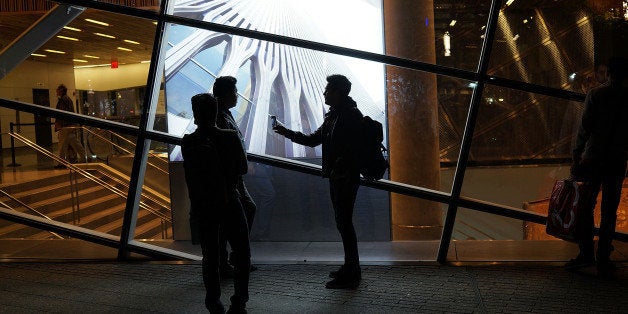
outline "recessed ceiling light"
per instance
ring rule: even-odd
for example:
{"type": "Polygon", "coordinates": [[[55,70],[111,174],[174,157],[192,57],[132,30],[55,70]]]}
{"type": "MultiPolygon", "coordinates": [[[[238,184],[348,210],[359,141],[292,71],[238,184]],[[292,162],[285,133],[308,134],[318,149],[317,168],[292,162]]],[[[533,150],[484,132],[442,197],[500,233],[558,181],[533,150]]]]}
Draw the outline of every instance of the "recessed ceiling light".
{"type": "Polygon", "coordinates": [[[454,25],[457,23],[457,19],[456,21],[455,19],[450,22],[450,27],[456,26],[454,25]]]}
{"type": "Polygon", "coordinates": [[[139,45],[140,43],[136,41],[128,40],[125,39],[124,42],[128,43],[133,44],[139,45]]]}
{"type": "Polygon", "coordinates": [[[69,30],[75,31],[77,32],[81,32],[82,30],[77,28],[66,26],[65,26],[62,28],[69,30]]]}
{"type": "Polygon", "coordinates": [[[95,59],[99,59],[101,58],[97,56],[87,55],[83,55],[84,57],[89,58],[95,59]]]}
{"type": "Polygon", "coordinates": [[[144,61],[140,61],[140,63],[149,63],[152,61],[148,60],[142,60],[144,61]]]}
{"type": "Polygon", "coordinates": [[[110,24],[96,20],[90,19],[85,19],[85,21],[105,26],[110,26],[110,24]]]}
{"type": "Polygon", "coordinates": [[[47,56],[42,54],[32,53],[31,56],[42,57],[47,57],[47,56]]]}
{"type": "Polygon", "coordinates": [[[117,47],[118,50],[127,51],[132,51],[132,50],[127,48],[121,47],[117,47]]]}
{"type": "Polygon", "coordinates": [[[79,41],[79,39],[71,37],[63,36],[59,35],[56,37],[63,39],[74,41],[79,41]]]}
{"type": "Polygon", "coordinates": [[[87,60],[77,59],[73,59],[74,62],[79,62],[84,63],[89,62],[87,60]]]}
{"type": "Polygon", "coordinates": [[[95,35],[103,37],[115,39],[116,37],[111,35],[100,33],[94,33],[95,35]]]}
{"type": "Polygon", "coordinates": [[[45,49],[45,51],[58,54],[64,54],[67,52],[62,51],[47,49],[45,49]]]}

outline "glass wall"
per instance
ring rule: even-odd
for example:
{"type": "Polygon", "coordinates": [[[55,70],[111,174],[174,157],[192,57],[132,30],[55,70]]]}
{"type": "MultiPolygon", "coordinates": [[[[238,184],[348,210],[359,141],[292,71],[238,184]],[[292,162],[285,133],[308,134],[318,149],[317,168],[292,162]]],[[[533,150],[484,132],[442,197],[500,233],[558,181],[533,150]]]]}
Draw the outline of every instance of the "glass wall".
{"type": "MultiPolygon", "coordinates": [[[[329,3],[325,1],[167,1],[164,15],[155,15],[163,1],[141,1],[84,1],[85,9],[72,18],[53,18],[50,32],[21,51],[25,58],[0,71],[0,97],[4,100],[46,107],[56,107],[56,87],[63,82],[78,115],[63,117],[77,124],[76,136],[86,151],[84,156],[69,148],[66,169],[52,169],[60,163],[58,141],[52,125],[57,112],[43,108],[35,113],[5,108],[0,110],[3,135],[13,122],[15,147],[22,169],[68,174],[78,161],[110,168],[127,184],[116,187],[123,194],[142,190],[142,195],[133,206],[124,200],[122,212],[137,211],[134,240],[186,240],[184,229],[177,229],[187,214],[181,173],[180,137],[194,130],[190,99],[196,93],[210,92],[216,76],[230,75],[238,78],[238,105],[231,111],[245,139],[247,152],[275,161],[273,166],[251,160],[246,182],[259,210],[252,232],[253,241],[337,241],[326,180],[286,168],[299,168],[289,160],[315,165],[321,164],[321,149],[293,144],[271,131],[268,116],[273,114],[288,127],[308,134],[320,126],[328,109],[322,99],[326,75],[344,73],[353,83],[352,95],[362,112],[383,123],[391,167],[384,181],[361,187],[356,204],[355,219],[360,241],[420,240],[434,242],[452,235],[454,240],[530,240],[528,224],[520,220],[461,207],[455,219],[454,230],[445,230],[445,208],[460,195],[451,192],[461,186],[461,196],[507,209],[521,209],[545,215],[537,204],[548,196],[553,181],[567,176],[573,142],[581,115],[584,93],[605,82],[605,61],[609,56],[627,54],[625,15],[616,13],[625,8],[578,1],[507,1],[490,16],[491,0],[407,2],[358,0],[329,3]],[[152,137],[145,166],[136,162],[137,144],[152,137]],[[470,109],[478,109],[473,121],[467,121],[470,109]],[[488,64],[486,73],[478,73],[479,64],[488,64]],[[155,45],[155,34],[163,34],[160,45],[155,45]],[[153,164],[165,162],[165,167],[153,169],[153,164]]],[[[56,2],[42,0],[40,9],[1,16],[14,20],[0,38],[0,44],[7,47],[42,16],[42,10],[55,11],[56,2]]],[[[103,225],[116,225],[108,234],[119,235],[127,225],[119,218],[102,218],[103,225]]],[[[4,164],[11,149],[9,134],[2,137],[4,164]]],[[[65,218],[59,221],[81,224],[65,218]]]]}

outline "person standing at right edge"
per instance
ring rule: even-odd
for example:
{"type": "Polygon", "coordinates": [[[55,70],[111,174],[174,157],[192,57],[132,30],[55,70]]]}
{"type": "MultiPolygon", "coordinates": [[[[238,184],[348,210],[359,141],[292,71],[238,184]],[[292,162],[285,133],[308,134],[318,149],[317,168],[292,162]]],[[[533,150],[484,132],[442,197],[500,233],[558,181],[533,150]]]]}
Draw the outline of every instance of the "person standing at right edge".
{"type": "MultiPolygon", "coordinates": [[[[236,132],[244,148],[245,146],[244,139],[233,116],[229,110],[237,105],[237,78],[230,76],[221,76],[216,79],[212,89],[214,96],[217,100],[218,106],[218,111],[216,123],[219,128],[227,130],[232,130],[236,132]]],[[[239,193],[239,199],[243,207],[250,233],[253,223],[257,207],[246,187],[243,176],[238,176],[237,189],[239,193]]],[[[221,261],[220,266],[222,277],[233,277],[233,269],[230,256],[227,252],[227,244],[226,237],[222,237],[220,245],[221,261]]],[[[251,271],[255,271],[258,267],[251,265],[251,271]]]]}
{"type": "Polygon", "coordinates": [[[608,65],[609,81],[606,85],[592,89],[587,95],[581,124],[579,129],[573,154],[573,165],[571,171],[573,177],[593,186],[595,190],[591,207],[584,215],[578,215],[582,222],[578,224],[577,237],[580,251],[578,256],[566,263],[565,268],[571,270],[591,265],[597,260],[597,271],[599,276],[611,276],[614,271],[614,266],[609,259],[613,248],[611,244],[616,225],[617,211],[621,196],[623,181],[626,175],[626,163],[628,159],[628,79],[627,81],[628,62],[627,58],[610,58],[608,65]],[[594,227],[593,208],[601,186],[602,191],[600,231],[597,251],[594,256],[593,231],[594,227]]]}
{"type": "Polygon", "coordinates": [[[354,205],[360,180],[358,155],[361,130],[362,115],[355,102],[349,95],[351,88],[351,82],[344,76],[335,74],[327,77],[327,85],[324,92],[325,103],[331,107],[325,117],[323,123],[317,130],[308,135],[287,129],[281,125],[274,125],[274,131],[297,143],[312,147],[322,144],[322,175],[329,178],[331,199],[335,215],[336,225],[342,239],[344,251],[344,263],[339,270],[330,272],[332,280],[326,283],[326,287],[330,289],[339,289],[354,288],[359,285],[361,278],[356,232],[352,221],[354,205]]]}

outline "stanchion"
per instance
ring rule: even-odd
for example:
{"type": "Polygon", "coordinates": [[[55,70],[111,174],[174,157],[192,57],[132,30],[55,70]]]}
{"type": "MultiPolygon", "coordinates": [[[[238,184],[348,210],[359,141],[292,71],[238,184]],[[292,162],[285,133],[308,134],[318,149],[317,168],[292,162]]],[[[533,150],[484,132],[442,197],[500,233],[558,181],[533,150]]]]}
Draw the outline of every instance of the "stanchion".
{"type": "MultiPolygon", "coordinates": [[[[21,164],[17,164],[15,158],[15,152],[14,137],[12,136],[10,136],[11,142],[11,151],[12,163],[11,163],[6,166],[11,167],[17,167],[21,166],[21,164]]],[[[12,122],[10,122],[10,133],[13,134],[14,130],[14,123],[12,122]]]]}

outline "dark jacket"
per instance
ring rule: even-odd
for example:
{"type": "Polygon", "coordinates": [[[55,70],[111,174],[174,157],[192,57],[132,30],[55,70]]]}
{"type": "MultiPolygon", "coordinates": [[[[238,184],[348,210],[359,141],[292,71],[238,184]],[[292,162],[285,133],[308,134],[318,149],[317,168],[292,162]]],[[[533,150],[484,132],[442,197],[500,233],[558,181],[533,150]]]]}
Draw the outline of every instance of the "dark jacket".
{"type": "Polygon", "coordinates": [[[207,207],[222,206],[230,200],[239,197],[236,188],[238,178],[247,172],[247,162],[246,155],[236,132],[231,130],[223,130],[216,128],[198,128],[196,131],[183,137],[181,146],[184,163],[185,176],[190,200],[192,212],[206,211],[207,207]]]}
{"type": "Polygon", "coordinates": [[[310,134],[306,135],[300,132],[288,131],[286,137],[296,143],[312,147],[322,144],[322,175],[325,177],[333,177],[337,174],[348,171],[353,175],[359,176],[359,157],[358,155],[361,130],[361,123],[363,115],[357,107],[356,103],[351,97],[347,97],[345,102],[332,107],[326,115],[323,123],[317,130],[310,134]]]}
{"type": "Polygon", "coordinates": [[[578,162],[582,159],[587,160],[606,161],[610,160],[615,161],[628,160],[628,88],[620,86],[617,84],[595,88],[588,93],[585,102],[585,107],[581,124],[579,128],[574,151],[574,161],[578,162]]]}
{"type": "MultiPolygon", "coordinates": [[[[74,108],[72,99],[66,95],[62,95],[64,96],[59,97],[57,105],[56,104],[56,109],[58,109],[70,112],[74,112],[74,108]]],[[[75,126],[76,124],[75,123],[66,121],[62,119],[55,119],[55,131],[59,131],[61,128],[71,126],[75,126]]]]}

